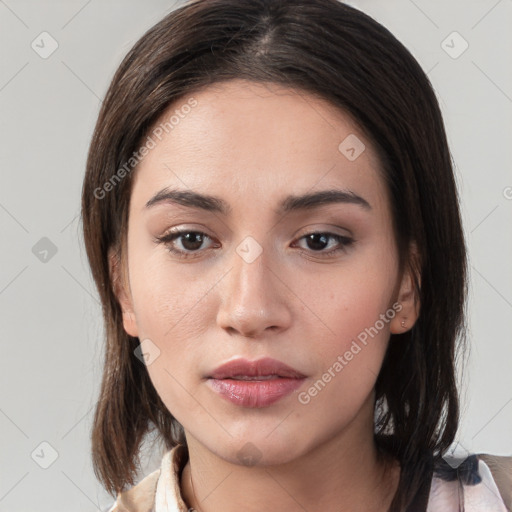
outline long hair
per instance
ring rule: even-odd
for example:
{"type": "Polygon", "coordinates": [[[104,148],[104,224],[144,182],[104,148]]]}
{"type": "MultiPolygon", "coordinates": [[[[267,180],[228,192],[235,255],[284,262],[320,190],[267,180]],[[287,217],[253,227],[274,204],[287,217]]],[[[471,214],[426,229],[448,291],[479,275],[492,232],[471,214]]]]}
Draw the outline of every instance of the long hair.
{"type": "Polygon", "coordinates": [[[366,14],[335,0],[193,0],[169,13],[138,40],[117,69],[104,99],[91,142],[82,194],[82,223],[88,259],[103,306],[106,342],[103,377],[92,430],[92,455],[95,474],[112,495],[134,484],[142,441],[153,427],[169,449],[184,441],[182,428],[160,399],[143,364],[133,355],[140,342],[124,332],[121,312],[109,270],[108,251],[112,249],[124,256],[131,186],[137,161],[134,155],[164,111],[172,104],[186,105],[195,92],[214,83],[243,77],[254,82],[279,84],[323,98],[352,117],[375,147],[391,202],[393,224],[401,271],[407,266],[414,271],[415,285],[421,306],[419,318],[411,331],[392,336],[376,383],[375,440],[382,453],[389,452],[401,463],[401,478],[390,511],[425,510],[433,470],[455,438],[460,418],[455,369],[457,346],[464,344],[467,262],[455,180],[441,112],[429,79],[407,49],[386,29],[366,14]],[[420,257],[413,261],[408,250],[414,240],[420,257]]]}

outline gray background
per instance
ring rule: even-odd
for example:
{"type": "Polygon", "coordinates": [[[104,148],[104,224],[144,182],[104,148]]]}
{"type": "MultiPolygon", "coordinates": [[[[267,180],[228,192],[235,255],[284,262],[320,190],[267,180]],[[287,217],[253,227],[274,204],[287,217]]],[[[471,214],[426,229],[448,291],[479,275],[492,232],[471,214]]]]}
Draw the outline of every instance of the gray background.
{"type": "MultiPolygon", "coordinates": [[[[89,437],[95,401],[101,376],[102,330],[99,302],[89,273],[79,230],[79,203],[86,153],[101,100],[121,58],[142,34],[175,5],[166,1],[46,1],[0,0],[0,138],[1,142],[0,213],[1,240],[0,295],[2,354],[0,359],[1,391],[0,411],[1,445],[0,511],[92,511],[105,509],[113,502],[97,482],[91,469],[89,437]],[[40,53],[51,49],[52,36],[59,48],[45,59],[40,53]]],[[[463,418],[460,434],[461,446],[470,451],[512,455],[512,335],[512,194],[511,151],[512,71],[510,67],[512,0],[451,1],[403,0],[361,0],[348,2],[385,24],[409,49],[426,70],[438,94],[456,167],[471,265],[471,286],[469,306],[471,353],[468,369],[464,377],[463,418]]],[[[141,473],[157,468],[162,448],[156,444],[141,473]]]]}

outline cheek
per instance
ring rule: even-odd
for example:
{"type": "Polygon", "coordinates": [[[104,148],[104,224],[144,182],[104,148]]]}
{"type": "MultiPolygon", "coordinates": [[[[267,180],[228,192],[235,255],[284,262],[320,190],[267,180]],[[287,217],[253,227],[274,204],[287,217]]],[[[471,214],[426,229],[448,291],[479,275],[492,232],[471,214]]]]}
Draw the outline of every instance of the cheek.
{"type": "Polygon", "coordinates": [[[205,327],[205,306],[207,299],[207,291],[211,286],[204,277],[200,280],[188,279],[172,267],[161,253],[158,258],[149,256],[145,258],[134,256],[131,261],[133,272],[130,279],[140,340],[148,339],[156,345],[158,356],[147,367],[148,374],[156,390],[166,406],[179,421],[199,413],[198,403],[190,398],[196,383],[191,378],[191,370],[197,367],[197,356],[200,351],[201,332],[205,327]]]}
{"type": "MultiPolygon", "coordinates": [[[[318,357],[322,365],[322,372],[331,367],[341,360],[344,376],[348,378],[349,386],[360,385],[360,379],[371,378],[371,374],[378,374],[386,349],[389,338],[389,324],[395,313],[387,308],[387,301],[379,288],[370,286],[360,286],[358,282],[352,285],[346,284],[340,289],[331,293],[332,300],[321,309],[325,335],[322,344],[316,347],[318,357]],[[369,372],[361,373],[362,368],[368,369],[369,372]]],[[[335,370],[341,374],[341,369],[338,364],[335,370]]]]}
{"type": "Polygon", "coordinates": [[[376,279],[363,285],[358,282],[353,284],[346,283],[343,290],[339,292],[337,299],[333,303],[338,305],[335,311],[331,311],[333,330],[340,335],[338,339],[342,348],[346,348],[356,339],[364,343],[367,337],[381,341],[387,339],[389,332],[389,322],[394,311],[388,311],[388,303],[391,292],[381,287],[376,279]]]}
{"type": "Polygon", "coordinates": [[[192,389],[191,369],[197,369],[197,357],[204,353],[205,332],[211,325],[214,310],[211,305],[212,289],[219,277],[215,273],[192,271],[193,265],[183,264],[184,269],[180,270],[177,264],[172,264],[160,250],[144,254],[141,250],[139,254],[131,254],[130,267],[130,281],[135,315],[141,341],[147,338],[156,345],[159,356],[147,367],[151,380],[169,409],[179,410],[190,405],[190,397],[185,390],[192,389]]]}
{"type": "MultiPolygon", "coordinates": [[[[350,420],[370,397],[382,364],[389,340],[389,323],[395,313],[394,309],[387,310],[387,295],[382,292],[382,282],[371,280],[365,286],[358,280],[346,279],[344,285],[332,286],[329,293],[324,295],[328,300],[320,310],[323,323],[329,327],[328,332],[324,326],[322,330],[326,333],[314,346],[309,346],[310,356],[316,358],[316,371],[298,398],[300,404],[304,405],[303,413],[311,417],[323,417],[325,424],[336,428],[350,420]]],[[[319,321],[315,323],[318,330],[319,321]]]]}
{"type": "Polygon", "coordinates": [[[309,339],[319,339],[320,343],[314,345],[314,354],[318,359],[318,374],[321,375],[330,368],[336,375],[335,381],[346,389],[363,388],[367,390],[371,388],[379,372],[389,339],[390,322],[396,316],[396,311],[390,306],[397,270],[395,266],[394,253],[384,245],[379,247],[373,246],[359,252],[355,258],[348,260],[345,265],[340,265],[336,271],[331,270],[317,274],[316,278],[304,280],[301,287],[303,297],[307,297],[315,316],[305,309],[304,313],[310,319],[307,324],[309,339]]]}
{"type": "Polygon", "coordinates": [[[200,331],[202,323],[197,321],[196,317],[207,301],[208,292],[214,283],[210,283],[210,276],[202,272],[190,272],[191,265],[183,264],[184,269],[180,270],[177,264],[172,264],[161,251],[155,251],[154,254],[142,255],[134,255],[131,262],[131,272],[130,279],[135,313],[139,329],[143,333],[153,336],[165,343],[168,340],[175,340],[177,336],[190,342],[200,331]]]}
{"type": "Polygon", "coordinates": [[[349,263],[336,270],[317,274],[315,279],[305,279],[301,285],[302,295],[311,306],[318,313],[319,325],[323,324],[326,331],[342,342],[348,341],[366,328],[373,326],[380,316],[386,312],[389,308],[395,281],[395,271],[393,265],[383,261],[378,261],[374,257],[349,263]]]}

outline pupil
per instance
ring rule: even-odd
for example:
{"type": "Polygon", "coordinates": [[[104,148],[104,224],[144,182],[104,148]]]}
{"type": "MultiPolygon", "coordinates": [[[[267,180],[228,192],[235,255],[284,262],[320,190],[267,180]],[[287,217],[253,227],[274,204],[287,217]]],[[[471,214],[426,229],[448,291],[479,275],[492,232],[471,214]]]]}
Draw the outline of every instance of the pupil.
{"type": "Polygon", "coordinates": [[[324,249],[327,244],[327,237],[323,234],[310,234],[308,238],[308,243],[309,247],[314,250],[323,249],[324,249]],[[318,239],[321,239],[320,246],[318,244],[318,239]],[[309,242],[313,242],[312,246],[309,242]]]}
{"type": "Polygon", "coordinates": [[[196,232],[191,232],[193,233],[188,233],[184,235],[184,239],[182,242],[184,247],[188,250],[192,250],[200,248],[201,245],[203,240],[202,241],[202,236],[201,234],[196,232]],[[193,241],[194,237],[199,239],[199,240],[195,242],[193,241]]]}

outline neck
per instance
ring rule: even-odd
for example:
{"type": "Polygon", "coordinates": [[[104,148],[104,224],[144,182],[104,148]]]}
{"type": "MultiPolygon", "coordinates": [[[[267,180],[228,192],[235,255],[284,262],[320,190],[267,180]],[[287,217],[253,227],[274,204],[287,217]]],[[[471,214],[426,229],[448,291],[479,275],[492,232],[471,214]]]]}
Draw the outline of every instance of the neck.
{"type": "Polygon", "coordinates": [[[232,512],[242,510],[254,510],[302,512],[306,510],[321,510],[325,512],[347,512],[351,511],[384,512],[388,510],[398,484],[400,467],[397,462],[380,458],[373,439],[373,421],[370,429],[363,429],[357,421],[342,432],[292,461],[278,465],[258,466],[242,466],[225,460],[206,448],[188,433],[187,438],[189,461],[182,472],[181,483],[182,495],[188,506],[199,512],[232,512]]]}

